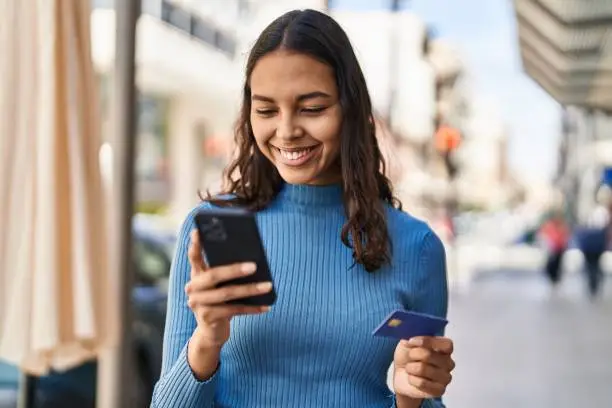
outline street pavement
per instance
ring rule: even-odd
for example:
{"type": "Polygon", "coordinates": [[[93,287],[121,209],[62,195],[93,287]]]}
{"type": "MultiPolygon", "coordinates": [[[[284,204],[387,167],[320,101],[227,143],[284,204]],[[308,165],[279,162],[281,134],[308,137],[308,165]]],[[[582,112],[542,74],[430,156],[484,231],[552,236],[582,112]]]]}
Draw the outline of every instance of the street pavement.
{"type": "Polygon", "coordinates": [[[447,393],[446,404],[449,408],[515,408],[532,407],[543,408],[612,407],[612,279],[608,277],[602,298],[594,302],[587,299],[581,274],[571,274],[565,278],[557,293],[551,293],[546,281],[535,271],[498,270],[475,277],[467,290],[462,290],[452,294],[449,315],[448,335],[454,339],[457,367],[454,373],[454,380],[447,393]]]}

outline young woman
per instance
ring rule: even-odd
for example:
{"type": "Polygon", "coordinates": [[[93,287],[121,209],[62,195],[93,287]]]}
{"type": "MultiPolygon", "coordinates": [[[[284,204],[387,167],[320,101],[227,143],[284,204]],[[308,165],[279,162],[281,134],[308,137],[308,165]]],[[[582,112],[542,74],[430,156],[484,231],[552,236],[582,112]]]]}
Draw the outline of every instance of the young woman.
{"type": "Polygon", "coordinates": [[[371,102],[362,71],[346,34],[331,17],[315,11],[292,11],[275,20],[261,33],[248,58],[241,115],[236,131],[238,155],[226,172],[228,187],[223,199],[208,198],[188,216],[181,230],[171,274],[162,374],[151,403],[154,408],[249,407],[265,408],[442,407],[441,398],[451,380],[453,343],[446,337],[421,337],[399,342],[370,335],[373,329],[393,310],[406,309],[445,317],[447,309],[447,287],[444,250],[441,242],[426,224],[401,211],[384,172],[384,165],[375,134],[371,102]],[[255,211],[279,298],[272,308],[229,306],[225,301],[271,291],[271,284],[215,288],[221,282],[253,272],[251,263],[205,269],[193,219],[199,209],[210,206],[237,206],[255,211]],[[387,370],[394,361],[394,395],[387,386],[387,370]]]}

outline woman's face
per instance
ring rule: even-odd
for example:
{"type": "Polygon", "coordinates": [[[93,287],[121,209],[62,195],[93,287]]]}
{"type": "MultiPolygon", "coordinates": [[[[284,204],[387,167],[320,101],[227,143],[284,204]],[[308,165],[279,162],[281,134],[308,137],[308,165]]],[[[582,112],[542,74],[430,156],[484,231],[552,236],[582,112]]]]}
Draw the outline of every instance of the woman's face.
{"type": "Polygon", "coordinates": [[[334,183],[342,179],[339,164],[340,136],[342,116],[334,73],[331,67],[307,55],[288,51],[275,51],[264,56],[256,64],[250,78],[251,96],[251,106],[250,119],[256,142],[261,152],[272,162],[286,182],[292,184],[309,184],[318,185],[334,183]]]}

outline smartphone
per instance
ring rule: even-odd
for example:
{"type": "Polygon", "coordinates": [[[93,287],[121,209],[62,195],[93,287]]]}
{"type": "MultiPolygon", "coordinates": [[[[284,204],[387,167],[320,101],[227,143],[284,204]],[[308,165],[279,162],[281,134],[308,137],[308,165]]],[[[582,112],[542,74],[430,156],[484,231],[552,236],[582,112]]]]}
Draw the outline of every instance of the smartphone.
{"type": "MultiPolygon", "coordinates": [[[[254,274],[224,282],[218,286],[237,285],[268,281],[273,282],[268,262],[255,216],[252,212],[240,209],[230,209],[212,208],[200,210],[195,217],[196,226],[198,230],[205,263],[210,267],[214,267],[246,262],[254,262],[258,267],[254,274]]],[[[269,306],[275,303],[277,296],[274,288],[266,294],[233,300],[227,303],[233,304],[263,306],[269,306]]]]}

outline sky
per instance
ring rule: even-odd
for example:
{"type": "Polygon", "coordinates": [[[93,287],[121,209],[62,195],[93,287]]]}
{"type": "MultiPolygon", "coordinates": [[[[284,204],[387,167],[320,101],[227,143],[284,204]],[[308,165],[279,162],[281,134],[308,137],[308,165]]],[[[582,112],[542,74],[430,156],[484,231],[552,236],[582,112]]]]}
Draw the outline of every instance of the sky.
{"type": "MultiPolygon", "coordinates": [[[[509,162],[513,172],[521,179],[526,181],[541,182],[551,178],[555,170],[560,126],[560,106],[530,78],[522,71],[513,9],[511,0],[409,0],[401,2],[403,7],[416,13],[435,28],[437,36],[448,40],[460,50],[467,67],[473,91],[478,98],[497,105],[509,133],[509,162]]],[[[365,10],[388,8],[391,0],[331,0],[331,7],[340,9],[365,10]]]]}

